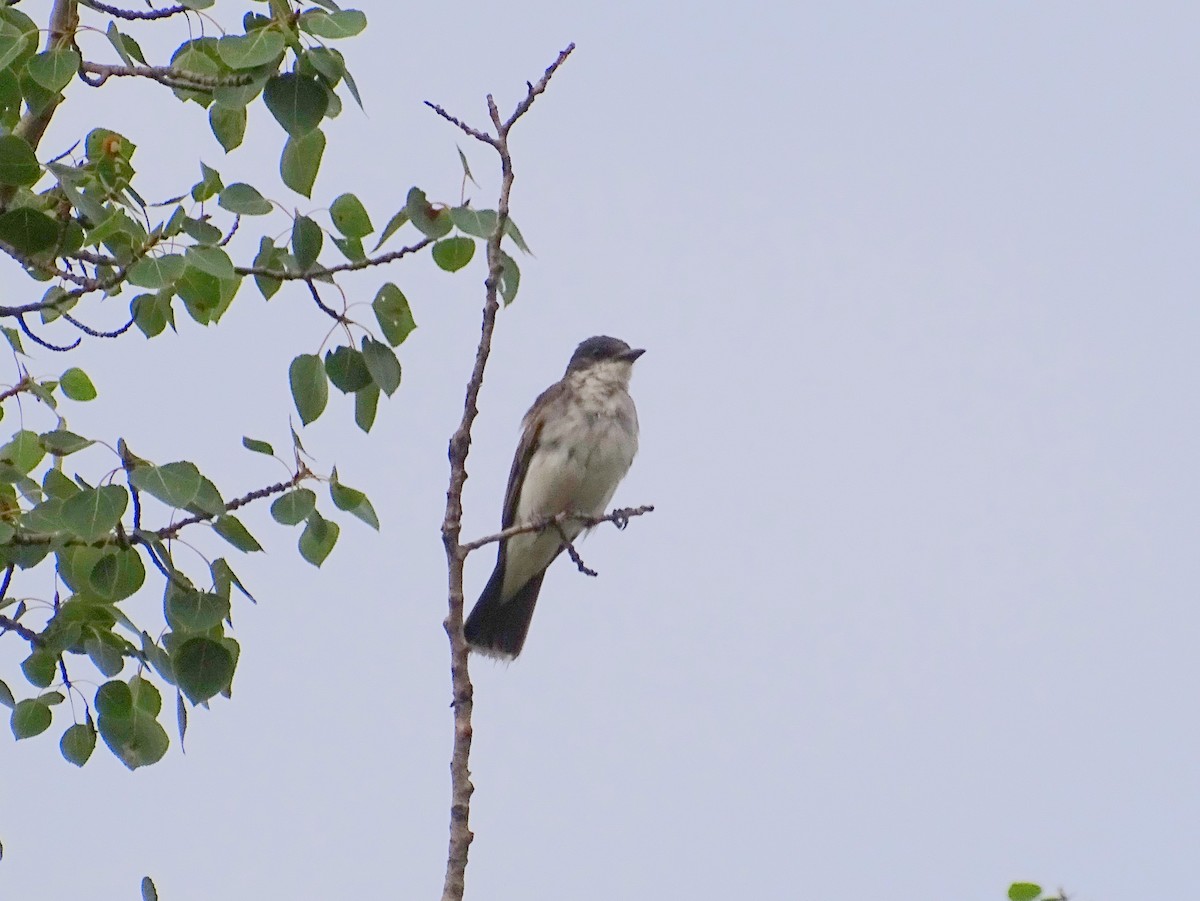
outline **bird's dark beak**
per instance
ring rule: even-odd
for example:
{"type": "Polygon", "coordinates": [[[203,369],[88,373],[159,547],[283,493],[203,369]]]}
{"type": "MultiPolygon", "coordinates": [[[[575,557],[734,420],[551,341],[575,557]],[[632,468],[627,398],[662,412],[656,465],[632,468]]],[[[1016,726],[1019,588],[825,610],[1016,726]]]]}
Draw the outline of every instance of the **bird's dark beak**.
{"type": "Polygon", "coordinates": [[[633,363],[646,351],[643,349],[630,349],[620,354],[619,359],[633,363]]]}

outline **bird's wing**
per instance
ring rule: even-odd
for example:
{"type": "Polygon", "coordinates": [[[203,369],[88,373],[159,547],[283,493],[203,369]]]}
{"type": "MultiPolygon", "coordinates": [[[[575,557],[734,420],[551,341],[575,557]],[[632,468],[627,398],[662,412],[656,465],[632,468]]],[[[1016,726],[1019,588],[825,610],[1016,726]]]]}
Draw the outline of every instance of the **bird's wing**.
{"type": "Polygon", "coordinates": [[[502,518],[502,528],[508,528],[516,524],[515,522],[525,475],[528,471],[529,463],[539,444],[546,410],[551,406],[554,400],[565,388],[563,382],[558,382],[546,389],[537,399],[526,414],[522,423],[522,435],[515,454],[507,486],[502,518]]]}

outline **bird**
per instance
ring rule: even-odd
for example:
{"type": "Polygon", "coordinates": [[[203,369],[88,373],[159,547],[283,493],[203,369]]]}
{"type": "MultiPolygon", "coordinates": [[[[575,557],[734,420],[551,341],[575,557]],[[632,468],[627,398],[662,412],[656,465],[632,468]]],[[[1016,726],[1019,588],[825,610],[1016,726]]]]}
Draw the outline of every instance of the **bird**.
{"type": "MultiPolygon", "coordinates": [[[[561,379],[540,394],[523,418],[521,435],[509,475],[502,516],[502,529],[565,513],[601,516],[630,467],[638,448],[638,417],[629,387],[634,362],[645,352],[610,336],[593,336],[578,344],[561,379]]],[[[522,651],[547,567],[584,529],[583,523],[567,519],[560,526],[515,535],[499,542],[495,568],[464,625],[464,637],[473,652],[504,660],[514,660],[522,651]]]]}

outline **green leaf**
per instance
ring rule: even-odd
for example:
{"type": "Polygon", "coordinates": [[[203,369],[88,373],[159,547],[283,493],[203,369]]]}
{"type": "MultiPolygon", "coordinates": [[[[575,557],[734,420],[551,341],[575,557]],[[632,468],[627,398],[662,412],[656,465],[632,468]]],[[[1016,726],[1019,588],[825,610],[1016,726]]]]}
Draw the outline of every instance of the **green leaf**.
{"type": "Polygon", "coordinates": [[[182,224],[183,231],[200,244],[214,244],[220,241],[223,236],[220,229],[205,221],[189,217],[185,217],[182,224]]]}
{"type": "Polygon", "coordinates": [[[14,434],[10,442],[0,448],[0,462],[9,462],[19,473],[28,474],[44,458],[45,452],[37,433],[27,430],[20,430],[14,434]]]}
{"type": "Polygon", "coordinates": [[[351,393],[359,390],[371,381],[371,375],[362,355],[358,350],[347,346],[341,346],[325,354],[325,370],[331,383],[344,393],[351,393]]]}
{"type": "Polygon", "coordinates": [[[181,747],[182,749],[187,727],[187,712],[182,693],[176,690],[176,709],[177,727],[181,747]]]}
{"type": "Polygon", "coordinates": [[[180,461],[167,464],[161,467],[148,464],[136,466],[130,474],[130,482],[137,488],[148,493],[169,506],[175,508],[184,508],[194,501],[200,489],[202,476],[194,464],[186,461],[180,461]]]}
{"type": "Polygon", "coordinates": [[[376,251],[381,247],[384,242],[409,221],[408,210],[404,209],[393,215],[385,227],[374,249],[376,251]]]}
{"type": "Polygon", "coordinates": [[[161,292],[154,294],[144,294],[136,296],[131,305],[131,313],[137,326],[147,338],[152,338],[163,332],[168,324],[174,326],[174,317],[171,305],[172,296],[170,292],[161,292]]]}
{"type": "Polygon", "coordinates": [[[47,469],[43,481],[43,489],[49,498],[65,499],[79,492],[81,488],[59,470],[54,468],[47,469]]]}
{"type": "Polygon", "coordinates": [[[357,35],[366,27],[367,21],[365,15],[357,10],[347,10],[332,12],[313,10],[300,15],[298,22],[301,29],[311,34],[330,39],[338,39],[357,35]]]}
{"type": "Polygon", "coordinates": [[[109,534],[116,525],[125,511],[128,501],[128,494],[122,486],[109,485],[94,489],[86,489],[63,502],[61,517],[63,524],[83,541],[94,541],[109,534]]]}
{"type": "Polygon", "coordinates": [[[218,202],[219,206],[232,212],[244,215],[267,215],[273,210],[272,204],[254,187],[245,183],[235,183],[228,186],[221,192],[218,202]]]}
{"type": "Polygon", "coordinates": [[[266,442],[244,436],[242,440],[243,446],[252,451],[270,456],[274,455],[273,446],[266,442]]]}
{"type": "Polygon", "coordinates": [[[434,209],[428,201],[424,192],[418,188],[412,187],[408,193],[405,209],[411,222],[426,236],[435,239],[440,239],[449,233],[453,226],[451,219],[446,210],[434,209]]]}
{"type": "Polygon", "coordinates": [[[127,717],[132,714],[134,706],[133,697],[129,687],[124,681],[112,680],[101,685],[97,690],[94,701],[96,709],[101,716],[127,717]]]}
{"type": "Polygon", "coordinates": [[[513,220],[510,217],[505,224],[505,234],[512,238],[517,247],[525,254],[532,255],[531,251],[513,220]]]}
{"type": "Polygon", "coordinates": [[[41,177],[42,169],[30,145],[20,136],[10,134],[0,136],[0,184],[26,186],[34,184],[41,177]]]}
{"type": "Polygon", "coordinates": [[[1008,898],[1012,901],[1035,901],[1042,893],[1042,889],[1039,885],[1028,883],[1018,882],[1011,885],[1008,891],[1008,898]]]}
{"type": "Polygon", "coordinates": [[[380,391],[377,385],[372,383],[355,393],[355,421],[362,431],[369,432],[375,419],[380,391]]]}
{"type": "Polygon", "coordinates": [[[268,80],[263,95],[264,103],[281,126],[293,137],[303,137],[315,129],[327,111],[329,102],[324,88],[318,80],[292,72],[274,76],[268,80]]]}
{"type": "Polygon", "coordinates": [[[84,371],[76,367],[72,367],[62,374],[59,381],[63,392],[69,399],[82,402],[90,401],[97,397],[97,392],[90,379],[84,371]]]}
{"type": "Polygon", "coordinates": [[[69,431],[60,429],[42,434],[39,438],[41,445],[51,454],[55,456],[65,456],[83,449],[94,444],[93,440],[82,437],[69,431]]]}
{"type": "Polygon", "coordinates": [[[463,206],[450,209],[449,214],[454,225],[463,233],[487,240],[495,231],[498,219],[496,211],[490,210],[477,210],[467,206],[463,206]]]}
{"type": "Polygon", "coordinates": [[[308,489],[296,489],[281,496],[272,503],[270,510],[272,517],[278,522],[285,525],[295,525],[305,520],[315,508],[316,496],[314,492],[308,489]]]}
{"type": "Polygon", "coordinates": [[[349,512],[376,530],[380,530],[380,524],[376,513],[368,498],[363,492],[350,488],[339,483],[335,480],[330,481],[330,490],[331,498],[338,509],[349,512]]]}
{"type": "Polygon", "coordinates": [[[215,516],[226,512],[226,506],[214,484],[208,478],[201,476],[200,487],[195,497],[186,509],[194,513],[202,513],[215,516]]]}
{"type": "MultiPolygon", "coordinates": [[[[107,677],[111,678],[119,674],[124,667],[124,659],[120,651],[111,643],[96,636],[92,636],[84,640],[84,648],[92,662],[101,673],[107,677]]],[[[113,633],[107,633],[106,637],[111,637],[113,633]]]]}
{"type": "Polygon", "coordinates": [[[366,209],[356,196],[350,193],[344,193],[335,199],[330,207],[330,214],[334,225],[345,236],[351,238],[362,238],[372,233],[373,227],[366,209]]]}
{"type": "Polygon", "coordinates": [[[439,267],[448,272],[455,272],[465,267],[473,257],[475,249],[475,242],[469,237],[457,236],[439,241],[433,245],[432,252],[433,258],[439,267]]]}
{"type": "Polygon", "coordinates": [[[169,740],[165,731],[153,716],[135,707],[127,716],[101,715],[97,723],[100,735],[113,753],[131,770],[158,762],[165,754],[169,746],[169,740]]]}
{"type": "Polygon", "coordinates": [[[236,272],[232,262],[227,253],[219,247],[192,247],[187,250],[186,257],[187,265],[196,269],[219,280],[224,281],[237,278],[236,272]]]}
{"type": "MultiPolygon", "coordinates": [[[[278,261],[278,256],[282,251],[274,246],[273,242],[269,237],[263,236],[260,240],[259,250],[253,262],[254,267],[279,270],[283,267],[277,265],[278,261]]],[[[255,282],[265,300],[269,300],[278,291],[281,286],[280,280],[273,277],[256,274],[254,276],[255,282]]]]}
{"type": "Polygon", "coordinates": [[[37,699],[27,699],[18,702],[11,715],[10,725],[15,738],[19,740],[35,736],[45,731],[51,725],[52,715],[49,705],[37,699]]]}
{"type": "Polygon", "coordinates": [[[259,28],[242,35],[229,36],[218,39],[216,46],[217,52],[223,62],[232,69],[247,69],[275,62],[283,53],[285,48],[285,40],[280,32],[271,28],[259,28]]]}
{"type": "Polygon", "coordinates": [[[520,270],[516,263],[508,254],[501,251],[502,266],[500,276],[500,292],[505,304],[511,304],[515,297],[519,288],[520,278],[520,270]]]}
{"type": "Polygon", "coordinates": [[[364,337],[362,355],[371,378],[386,395],[391,396],[399,386],[401,379],[401,366],[394,352],[386,344],[364,337]]]}
{"type": "Polygon", "coordinates": [[[42,688],[48,687],[53,681],[55,677],[57,664],[57,656],[42,648],[35,648],[21,664],[22,671],[26,678],[32,685],[42,688]]]}
{"type": "Polygon", "coordinates": [[[230,683],[234,672],[235,660],[230,650],[220,641],[205,637],[193,637],[179,644],[170,655],[178,686],[192,703],[200,703],[209,699],[227,687],[230,683]]]}
{"type": "Polygon", "coordinates": [[[378,291],[372,306],[384,337],[393,347],[399,346],[416,327],[409,305],[404,295],[397,286],[391,283],[385,283],[378,291]]]}
{"type": "Polygon", "coordinates": [[[131,37],[120,32],[114,22],[110,21],[106,34],[114,48],[127,66],[133,66],[135,62],[146,65],[146,59],[138,43],[131,37]]]}
{"type": "Polygon", "coordinates": [[[186,265],[184,257],[179,254],[167,254],[156,257],[144,257],[136,262],[128,271],[128,279],[131,284],[156,290],[172,286],[183,273],[186,265]]]}
{"type": "Polygon", "coordinates": [[[242,144],[246,130],[247,116],[245,107],[229,107],[219,104],[214,104],[209,109],[209,117],[210,127],[214,135],[227,153],[232,151],[242,144]]]}
{"type": "Polygon", "coordinates": [[[328,398],[328,383],[325,370],[320,358],[313,354],[301,354],[294,359],[289,368],[289,378],[292,395],[303,425],[307,425],[317,419],[325,408],[328,398]]]}
{"type": "MultiPolygon", "coordinates": [[[[17,60],[36,36],[36,28],[30,32],[22,34],[15,34],[7,30],[0,38],[0,70],[7,69],[13,62],[17,60]]],[[[13,77],[13,73],[8,73],[9,77],[13,77]]]]}
{"type": "Polygon", "coordinates": [[[302,272],[307,271],[316,263],[323,245],[323,234],[321,229],[313,219],[299,214],[294,221],[292,232],[292,241],[293,253],[298,267],[302,272]]]}
{"type": "Polygon", "coordinates": [[[471,172],[467,158],[461,148],[456,146],[458,154],[463,171],[464,179],[469,180],[478,187],[479,183],[474,178],[471,172]]]}
{"type": "Polygon", "coordinates": [[[90,587],[102,599],[109,602],[117,602],[131,596],[140,589],[145,579],[145,569],[139,553],[131,547],[106,552],[93,567],[89,576],[90,587]]]}
{"type": "Polygon", "coordinates": [[[34,255],[55,247],[59,232],[59,225],[54,219],[29,207],[22,207],[0,215],[0,240],[10,245],[20,254],[34,255]]]}
{"type": "Polygon", "coordinates": [[[223,538],[235,547],[244,552],[250,553],[264,550],[261,545],[248,530],[240,520],[233,516],[226,514],[217,518],[214,523],[214,530],[223,538]]]}
{"type": "Polygon", "coordinates": [[[64,759],[80,768],[88,761],[96,745],[96,732],[90,724],[81,724],[77,723],[68,728],[60,739],[60,750],[64,759]]]}
{"type": "Polygon", "coordinates": [[[31,79],[46,90],[55,93],[61,92],[69,83],[79,69],[81,58],[78,52],[72,49],[56,49],[34,55],[26,65],[26,71],[31,79]]]}
{"type": "Polygon", "coordinates": [[[214,169],[201,162],[202,179],[191,188],[191,195],[195,201],[202,202],[216,195],[222,189],[223,184],[219,173],[214,169]]]}
{"type": "Polygon", "coordinates": [[[301,555],[305,560],[315,566],[320,567],[334,547],[340,533],[340,529],[337,523],[324,519],[314,510],[309,517],[298,544],[301,555]]]}
{"type": "Polygon", "coordinates": [[[347,259],[352,262],[358,262],[366,259],[366,254],[360,239],[354,238],[345,238],[333,237],[333,242],[347,259]]]}
{"type": "Polygon", "coordinates": [[[326,142],[324,134],[318,129],[314,129],[302,137],[289,137],[281,156],[280,171],[283,182],[294,191],[306,197],[310,197],[320,165],[326,142]]]}
{"type": "Polygon", "coordinates": [[[211,592],[204,592],[172,584],[168,587],[164,600],[164,614],[169,625],[175,632],[205,632],[218,625],[230,615],[230,604],[228,598],[211,592]]]}
{"type": "Polygon", "coordinates": [[[0,704],[11,709],[15,707],[15,699],[10,689],[7,684],[0,680],[0,704]]]}

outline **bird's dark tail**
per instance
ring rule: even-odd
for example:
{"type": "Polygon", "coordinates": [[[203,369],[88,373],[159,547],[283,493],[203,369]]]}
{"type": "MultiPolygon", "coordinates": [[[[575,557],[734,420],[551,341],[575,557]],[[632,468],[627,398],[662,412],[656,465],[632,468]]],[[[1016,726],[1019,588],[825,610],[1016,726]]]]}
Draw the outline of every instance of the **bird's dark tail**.
{"type": "Polygon", "coordinates": [[[525,642],[544,575],[543,571],[534,576],[509,600],[501,600],[501,592],[504,576],[504,566],[499,562],[488,583],[464,624],[465,637],[472,650],[485,655],[505,659],[514,659],[519,655],[525,642]]]}

